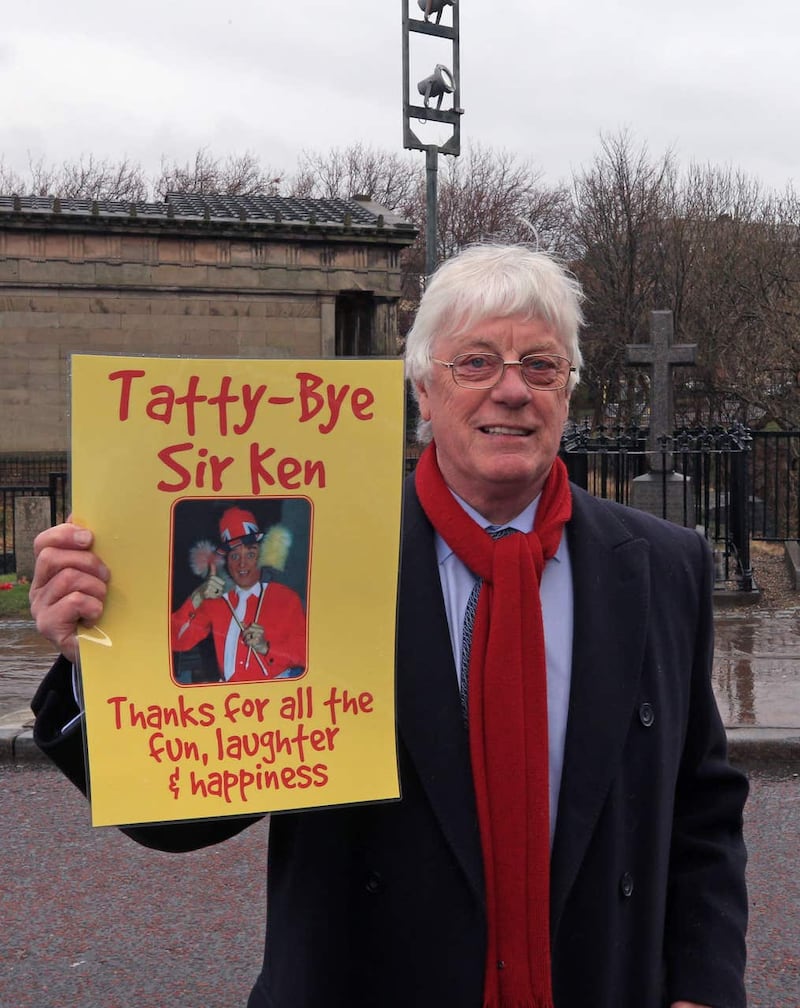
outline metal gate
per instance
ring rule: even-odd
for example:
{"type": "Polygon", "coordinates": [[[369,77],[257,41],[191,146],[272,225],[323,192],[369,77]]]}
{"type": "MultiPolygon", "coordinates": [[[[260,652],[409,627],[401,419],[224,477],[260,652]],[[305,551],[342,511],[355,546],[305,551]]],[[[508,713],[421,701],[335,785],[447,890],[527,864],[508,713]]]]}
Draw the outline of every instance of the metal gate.
{"type": "Polygon", "coordinates": [[[13,455],[0,458],[0,574],[13,573],[16,569],[16,547],[15,502],[18,497],[45,497],[49,499],[50,523],[55,524],[64,521],[69,512],[68,495],[68,477],[64,457],[28,457],[13,455]]]}
{"type": "Polygon", "coordinates": [[[594,495],[630,505],[633,479],[652,470],[656,488],[662,476],[661,517],[667,518],[668,476],[672,471],[682,475],[679,523],[702,530],[715,552],[717,587],[728,586],[747,591],[753,587],[750,559],[752,500],[750,465],[752,439],[749,431],[744,427],[701,429],[676,431],[672,438],[663,438],[660,454],[647,451],[647,430],[642,428],[596,428],[574,425],[565,432],[561,453],[573,481],[594,495]]]}

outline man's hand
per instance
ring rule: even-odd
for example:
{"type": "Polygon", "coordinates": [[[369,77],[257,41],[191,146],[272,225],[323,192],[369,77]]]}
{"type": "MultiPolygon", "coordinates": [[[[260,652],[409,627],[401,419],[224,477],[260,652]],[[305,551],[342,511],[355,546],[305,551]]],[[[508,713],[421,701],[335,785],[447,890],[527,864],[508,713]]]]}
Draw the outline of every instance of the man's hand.
{"type": "Polygon", "coordinates": [[[673,1002],[670,1008],[710,1008],[710,1006],[700,1005],[696,1003],[685,1001],[681,1001],[677,1002],[673,1002]]]}
{"type": "Polygon", "coordinates": [[[35,567],[29,595],[32,614],[40,634],[50,641],[69,661],[76,662],[78,650],[76,633],[79,625],[93,626],[102,615],[109,577],[109,570],[91,550],[93,536],[90,530],[78,526],[69,521],[67,523],[45,530],[37,536],[34,542],[35,567]]]}
{"type": "Polygon", "coordinates": [[[269,642],[266,642],[264,628],[255,623],[243,629],[242,634],[242,638],[245,644],[259,654],[264,655],[269,651],[269,642]]]}
{"type": "Polygon", "coordinates": [[[224,579],[213,573],[193,592],[191,597],[194,608],[197,609],[204,600],[221,598],[224,593],[225,585],[224,579]]]}

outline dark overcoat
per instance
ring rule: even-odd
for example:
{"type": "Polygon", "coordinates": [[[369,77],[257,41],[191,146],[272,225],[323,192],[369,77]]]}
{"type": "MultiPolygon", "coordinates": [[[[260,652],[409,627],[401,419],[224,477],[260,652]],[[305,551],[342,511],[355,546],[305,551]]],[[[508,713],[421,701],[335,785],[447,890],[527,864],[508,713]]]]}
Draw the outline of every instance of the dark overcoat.
{"type": "MultiPolygon", "coordinates": [[[[574,586],[573,667],[564,764],[551,866],[552,962],[555,1008],[658,1008],[680,998],[720,1008],[742,1008],[746,904],[741,819],[747,782],[727,764],[725,738],[709,681],[713,641],[710,550],[698,534],[588,495],[573,486],[574,514],[567,528],[574,586]]],[[[266,956],[247,1008],[480,1008],[484,968],[485,919],[482,865],[468,750],[435,555],[433,532],[408,481],[405,492],[397,660],[398,746],[402,793],[401,802],[273,815],[270,832],[266,956]]],[[[65,669],[56,667],[37,695],[38,741],[80,786],[83,779],[80,743],[56,736],[66,700],[58,694],[65,669]]],[[[225,838],[244,827],[242,819],[131,830],[135,840],[164,849],[187,850],[225,838]]]]}

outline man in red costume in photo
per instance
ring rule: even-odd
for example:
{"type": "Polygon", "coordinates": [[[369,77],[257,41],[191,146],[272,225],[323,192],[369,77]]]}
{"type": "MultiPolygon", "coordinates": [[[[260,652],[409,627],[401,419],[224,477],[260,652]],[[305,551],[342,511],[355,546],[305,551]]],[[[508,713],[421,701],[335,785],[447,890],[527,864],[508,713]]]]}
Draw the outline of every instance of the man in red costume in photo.
{"type": "Polygon", "coordinates": [[[300,598],[293,590],[272,580],[262,561],[261,549],[264,536],[252,513],[239,507],[231,507],[224,512],[220,520],[220,547],[203,560],[206,578],[171,616],[171,648],[177,652],[187,651],[212,634],[221,682],[250,682],[300,676],[306,665],[306,618],[300,598]],[[223,566],[232,582],[232,587],[218,571],[217,563],[223,566]]]}

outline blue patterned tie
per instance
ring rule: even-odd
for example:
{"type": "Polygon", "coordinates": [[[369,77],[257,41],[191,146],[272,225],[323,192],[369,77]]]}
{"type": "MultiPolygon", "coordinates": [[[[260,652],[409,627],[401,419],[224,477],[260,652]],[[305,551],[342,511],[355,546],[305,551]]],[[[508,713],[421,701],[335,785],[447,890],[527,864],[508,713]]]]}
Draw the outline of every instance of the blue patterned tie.
{"type": "MultiPolygon", "coordinates": [[[[462,633],[462,643],[460,669],[460,699],[465,723],[468,723],[468,697],[470,656],[474,624],[480,592],[483,584],[483,579],[478,578],[474,584],[467,602],[462,633]]],[[[493,540],[498,540],[519,531],[511,527],[499,528],[495,526],[489,526],[484,530],[493,540]]]]}

